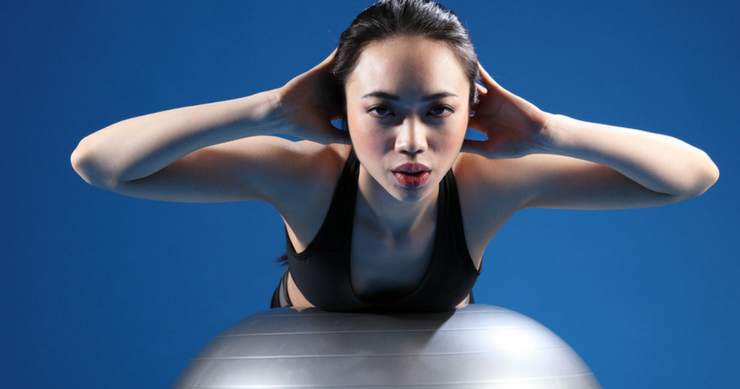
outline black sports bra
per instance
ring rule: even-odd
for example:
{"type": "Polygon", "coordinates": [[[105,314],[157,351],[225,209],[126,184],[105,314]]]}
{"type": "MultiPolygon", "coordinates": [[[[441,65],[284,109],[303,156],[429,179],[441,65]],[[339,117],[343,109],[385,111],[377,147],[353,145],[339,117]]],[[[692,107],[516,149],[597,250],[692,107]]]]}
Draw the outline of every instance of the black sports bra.
{"type": "Polygon", "coordinates": [[[474,266],[466,244],[456,182],[451,169],[440,183],[435,241],[431,259],[423,279],[412,292],[391,301],[364,301],[355,294],[351,281],[351,246],[356,194],[360,164],[355,155],[351,152],[335,189],[329,211],[317,235],[303,252],[296,253],[286,232],[287,254],[289,269],[295,283],[306,299],[318,308],[329,311],[385,310],[389,311],[432,312],[452,310],[469,295],[480,273],[474,266]]]}

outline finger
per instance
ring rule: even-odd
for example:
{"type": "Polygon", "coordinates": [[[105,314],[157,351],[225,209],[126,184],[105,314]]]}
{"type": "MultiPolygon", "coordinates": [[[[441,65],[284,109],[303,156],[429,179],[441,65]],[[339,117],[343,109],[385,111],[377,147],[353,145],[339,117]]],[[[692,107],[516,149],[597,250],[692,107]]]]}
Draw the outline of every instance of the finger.
{"type": "Polygon", "coordinates": [[[480,76],[481,82],[484,84],[491,84],[489,83],[494,80],[492,78],[490,75],[485,69],[481,63],[479,61],[478,66],[478,68],[480,76]]]}
{"type": "Polygon", "coordinates": [[[322,69],[324,69],[329,68],[334,60],[337,51],[336,47],[329,56],[325,58],[322,62],[315,66],[315,68],[322,69]]]}
{"type": "Polygon", "coordinates": [[[483,85],[479,84],[476,83],[476,87],[478,91],[478,93],[483,95],[487,94],[488,91],[483,85]]]}
{"type": "Polygon", "coordinates": [[[488,137],[488,131],[486,127],[480,123],[481,119],[480,120],[481,116],[484,116],[484,112],[479,114],[480,111],[476,111],[475,115],[474,115],[469,119],[468,124],[468,129],[472,129],[485,135],[488,137]]]}
{"type": "Polygon", "coordinates": [[[331,53],[323,62],[324,63],[329,63],[333,61],[336,55],[338,48],[335,48],[331,53]]]}
{"type": "Polygon", "coordinates": [[[481,63],[479,61],[479,72],[481,76],[480,78],[482,83],[484,87],[488,88],[491,87],[496,87],[500,88],[500,86],[493,78],[483,67],[481,63]]]}

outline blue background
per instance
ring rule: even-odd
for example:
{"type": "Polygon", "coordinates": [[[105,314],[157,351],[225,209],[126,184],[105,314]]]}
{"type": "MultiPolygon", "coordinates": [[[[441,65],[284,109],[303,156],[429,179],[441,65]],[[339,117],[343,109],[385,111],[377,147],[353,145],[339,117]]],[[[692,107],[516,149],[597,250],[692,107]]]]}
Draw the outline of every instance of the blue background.
{"type": "MultiPolygon", "coordinates": [[[[168,388],[184,365],[209,338],[242,317],[265,309],[282,270],[272,261],[284,251],[281,219],[271,207],[258,203],[206,204],[159,203],[117,196],[86,185],[70,168],[69,155],[83,136],[122,119],[165,109],[238,97],[277,87],[316,64],[333,50],[339,35],[369,2],[125,1],[6,1],[0,15],[1,200],[0,211],[0,388],[168,388]]],[[[550,112],[669,134],[706,150],[723,171],[719,183],[701,198],[664,208],[600,212],[528,210],[516,215],[494,240],[485,254],[484,272],[475,289],[477,301],[520,311],[554,330],[580,354],[607,388],[735,387],[740,334],[737,239],[738,147],[737,115],[740,102],[740,3],[732,0],[686,1],[561,1],[483,2],[447,1],[469,28],[483,64],[502,85],[550,112]]]]}

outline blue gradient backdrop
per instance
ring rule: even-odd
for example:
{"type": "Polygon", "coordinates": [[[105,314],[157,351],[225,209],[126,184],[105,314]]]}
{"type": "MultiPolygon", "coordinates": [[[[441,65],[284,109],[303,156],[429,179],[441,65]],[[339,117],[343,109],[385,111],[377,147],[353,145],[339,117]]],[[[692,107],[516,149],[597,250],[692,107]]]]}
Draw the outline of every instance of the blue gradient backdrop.
{"type": "MultiPolygon", "coordinates": [[[[212,336],[241,317],[266,309],[281,270],[272,260],[283,252],[283,227],[277,213],[264,203],[171,204],[120,197],[86,185],[70,168],[68,157],[81,137],[121,119],[171,108],[239,97],[278,86],[322,60],[334,47],[340,33],[369,1],[200,1],[127,1],[123,2],[10,0],[0,10],[0,106],[2,110],[0,240],[0,388],[168,388],[189,359],[212,336]]],[[[481,61],[502,85],[547,110],[583,119],[671,134],[708,151],[723,171],[719,183],[701,198],[665,208],[603,212],[528,210],[514,217],[485,253],[484,273],[475,289],[477,301],[517,310],[545,324],[575,348],[607,388],[736,387],[740,329],[737,234],[738,144],[740,5],[735,1],[622,1],[448,1],[471,30],[481,61]]]]}

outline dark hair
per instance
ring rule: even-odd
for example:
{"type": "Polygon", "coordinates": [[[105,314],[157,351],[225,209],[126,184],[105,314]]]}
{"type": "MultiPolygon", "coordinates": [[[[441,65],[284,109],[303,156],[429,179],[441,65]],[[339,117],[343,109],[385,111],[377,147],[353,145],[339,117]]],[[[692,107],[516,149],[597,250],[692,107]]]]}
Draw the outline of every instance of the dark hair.
{"type": "MultiPolygon", "coordinates": [[[[395,37],[408,36],[419,36],[447,43],[459,60],[471,85],[469,99],[471,106],[477,101],[477,89],[475,83],[479,76],[478,61],[470,36],[454,12],[433,1],[427,0],[380,0],[359,14],[348,28],[341,34],[337,51],[331,70],[335,76],[337,100],[340,105],[346,111],[345,83],[356,67],[363,49],[371,43],[395,37]]],[[[275,260],[284,267],[288,263],[287,253],[275,260]]],[[[347,121],[343,119],[342,124],[346,128],[347,121]]]]}
{"type": "Polygon", "coordinates": [[[361,12],[341,35],[332,68],[337,86],[337,93],[342,107],[346,106],[344,88],[349,77],[356,67],[363,49],[373,42],[400,36],[419,36],[447,43],[457,56],[470,83],[470,105],[477,101],[477,90],[475,82],[479,76],[477,56],[469,34],[454,12],[431,0],[381,0],[361,12]]]}

